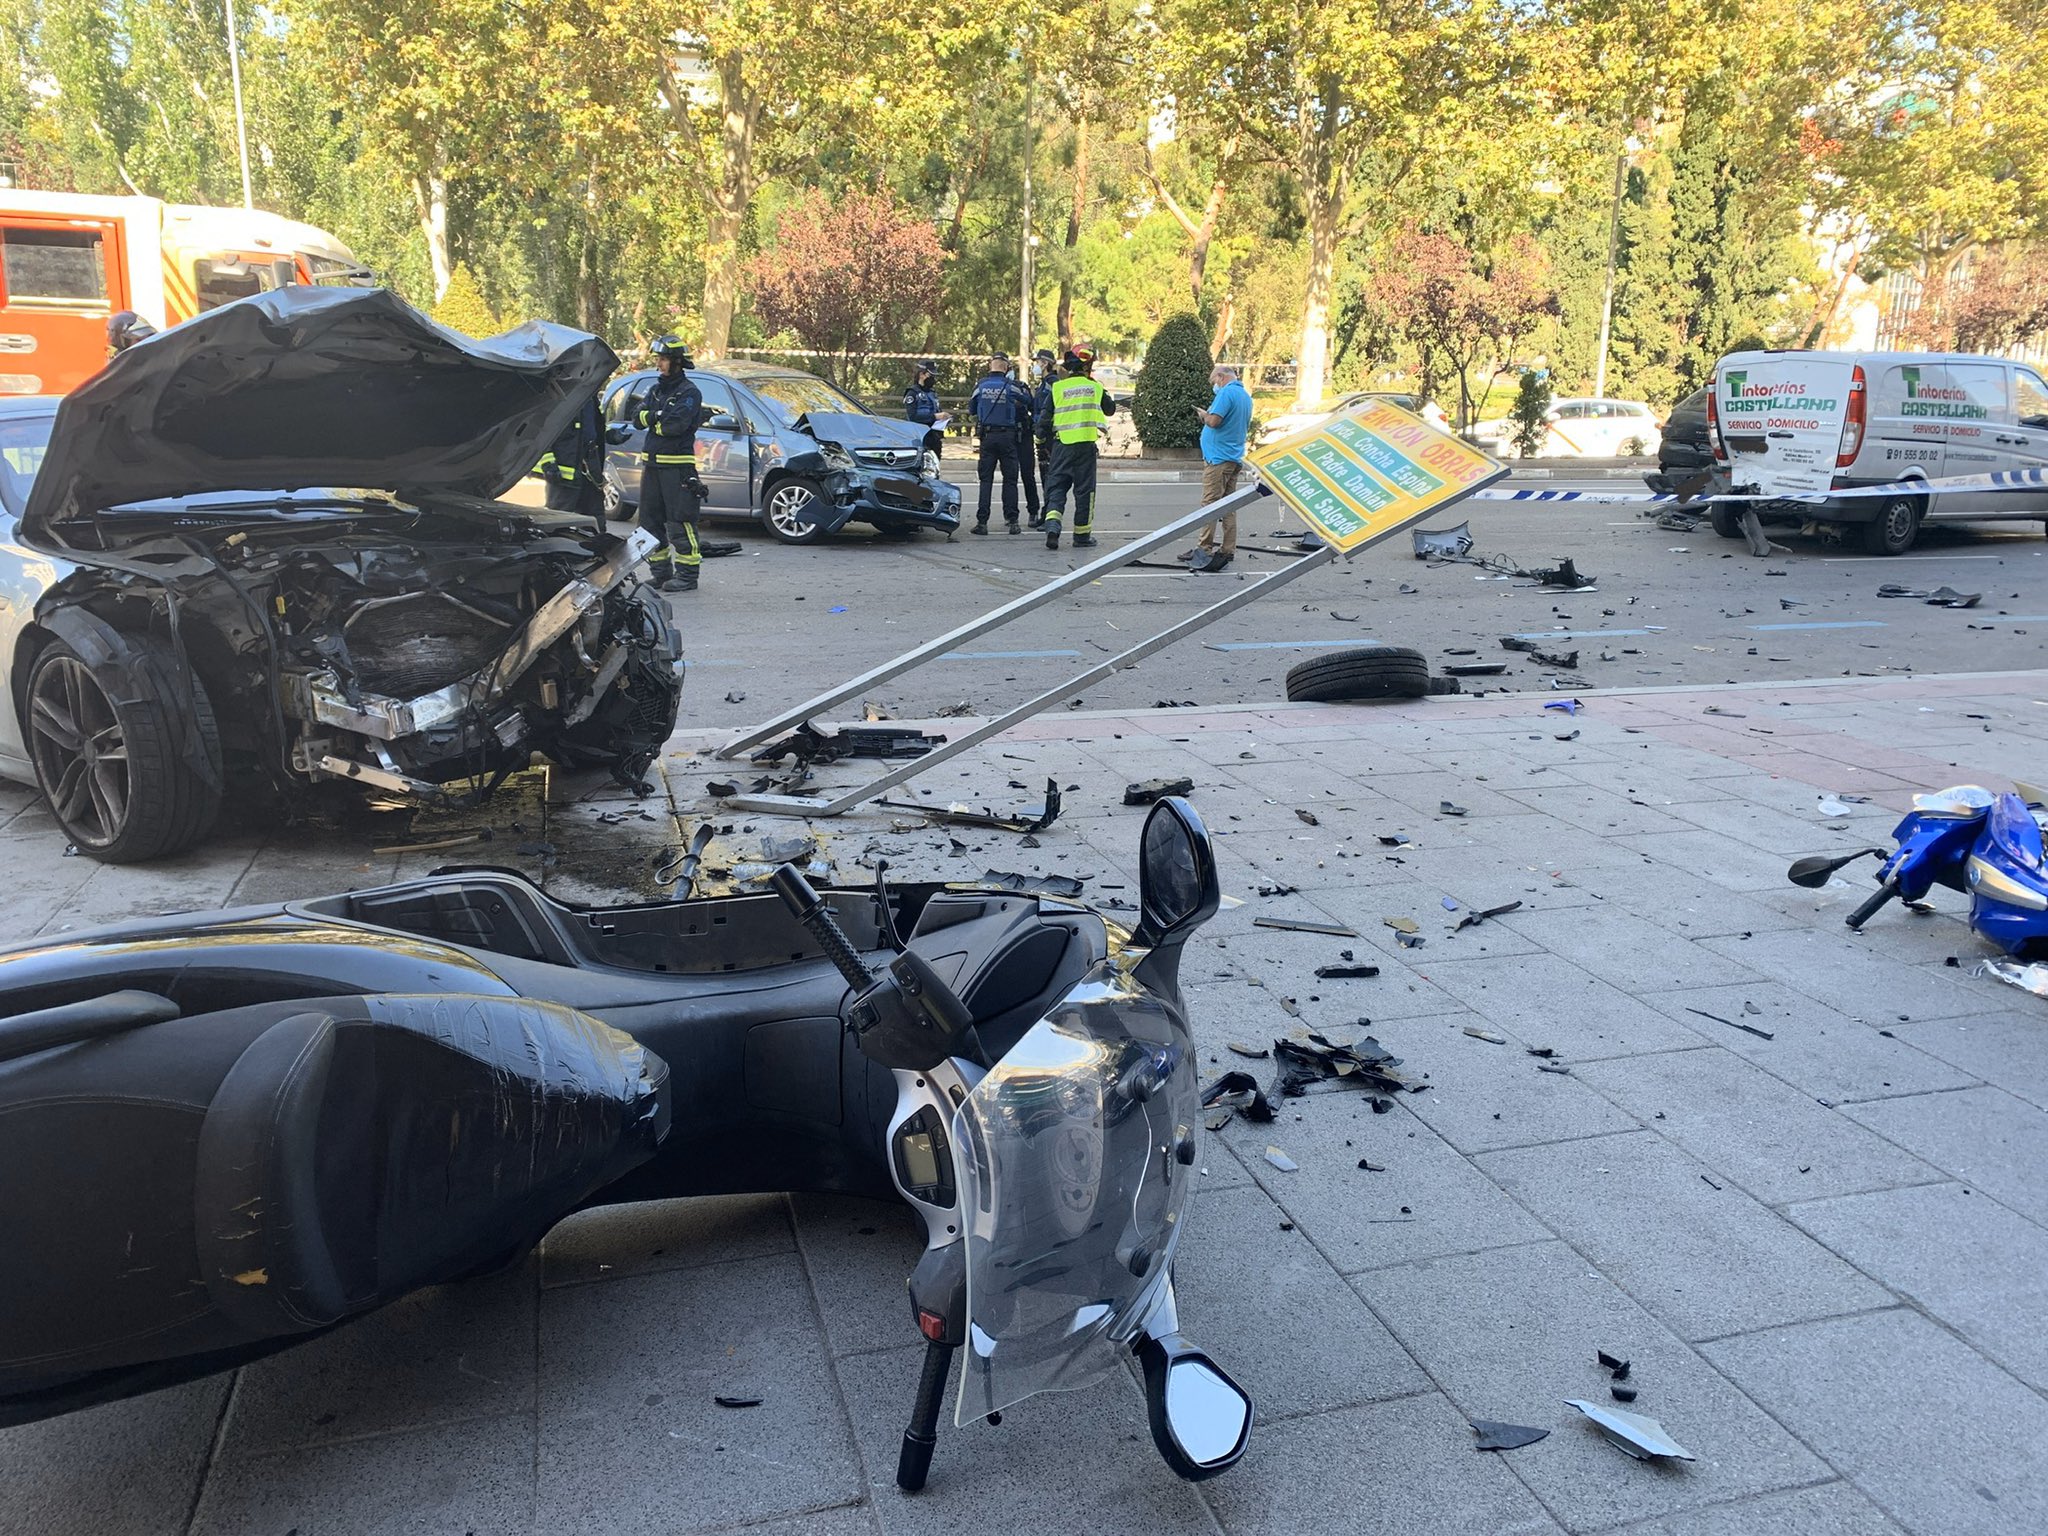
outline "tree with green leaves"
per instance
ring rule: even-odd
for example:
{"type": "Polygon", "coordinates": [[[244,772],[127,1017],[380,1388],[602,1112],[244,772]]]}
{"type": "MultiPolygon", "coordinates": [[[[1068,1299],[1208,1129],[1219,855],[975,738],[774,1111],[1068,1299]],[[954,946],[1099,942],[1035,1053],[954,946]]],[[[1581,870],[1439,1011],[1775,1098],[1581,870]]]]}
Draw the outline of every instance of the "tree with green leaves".
{"type": "Polygon", "coordinates": [[[1168,319],[1153,336],[1137,378],[1131,413],[1140,439],[1148,448],[1187,449],[1197,445],[1202,424],[1195,412],[1206,407],[1214,392],[1209,377],[1214,367],[1205,326],[1195,314],[1183,312],[1168,319]]]}
{"type": "Polygon", "coordinates": [[[498,335],[505,329],[504,324],[490,306],[474,276],[466,264],[458,264],[451,274],[449,283],[430,313],[436,323],[471,337],[486,338],[498,335]]]}

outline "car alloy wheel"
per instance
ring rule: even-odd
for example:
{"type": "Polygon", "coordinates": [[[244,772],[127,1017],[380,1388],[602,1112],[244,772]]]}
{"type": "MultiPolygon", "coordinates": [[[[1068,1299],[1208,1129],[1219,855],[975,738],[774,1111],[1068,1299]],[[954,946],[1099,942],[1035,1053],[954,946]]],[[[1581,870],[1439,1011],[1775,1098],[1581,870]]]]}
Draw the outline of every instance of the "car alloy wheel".
{"type": "Polygon", "coordinates": [[[606,520],[617,521],[629,515],[622,492],[608,472],[602,478],[602,507],[606,520]]]}
{"type": "Polygon", "coordinates": [[[764,518],[772,534],[782,541],[796,544],[813,542],[823,537],[823,530],[804,514],[820,499],[817,489],[806,481],[785,480],[771,492],[764,509],[764,518]]]}
{"type": "Polygon", "coordinates": [[[127,824],[131,785],[126,737],[114,706],[81,659],[68,655],[54,656],[36,672],[29,702],[31,749],[57,818],[80,841],[96,848],[115,842],[127,824]]]}

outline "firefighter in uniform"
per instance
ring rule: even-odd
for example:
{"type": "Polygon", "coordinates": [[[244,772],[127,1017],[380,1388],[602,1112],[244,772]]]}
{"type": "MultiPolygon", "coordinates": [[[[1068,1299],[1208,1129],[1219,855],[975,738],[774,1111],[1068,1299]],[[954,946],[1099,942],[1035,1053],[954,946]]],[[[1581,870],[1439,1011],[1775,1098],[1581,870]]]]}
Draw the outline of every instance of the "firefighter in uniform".
{"type": "Polygon", "coordinates": [[[545,486],[545,504],[549,510],[577,512],[603,522],[604,433],[600,398],[594,393],[541,459],[537,467],[545,486]]]}
{"type": "Polygon", "coordinates": [[[1049,393],[1055,359],[1049,350],[1039,349],[1032,358],[1029,387],[1032,407],[1025,429],[1026,440],[1020,452],[1020,478],[1027,509],[1027,525],[1034,529],[1043,526],[1041,488],[1046,482],[1049,469],[1049,438],[1039,428],[1041,417],[1049,418],[1049,393]]]}
{"type": "Polygon", "coordinates": [[[1009,534],[1021,533],[1019,515],[1020,450],[1025,450],[1034,405],[1030,393],[1010,375],[1010,361],[1006,353],[992,353],[988,370],[969,398],[967,409],[979,432],[978,470],[980,491],[976,520],[971,531],[978,535],[987,535],[993,480],[1000,468],[1004,518],[1009,534]]]}
{"type": "Polygon", "coordinates": [[[704,488],[696,470],[696,434],[704,414],[702,395],[686,372],[694,364],[686,345],[673,334],[658,339],[650,349],[660,375],[636,409],[634,421],[646,431],[639,508],[640,525],[663,542],[649,558],[663,592],[696,591],[702,555],[696,524],[704,488]]]}
{"type": "Polygon", "coordinates": [[[1090,549],[1095,543],[1092,532],[1099,435],[1116,406],[1106,390],[1089,376],[1094,354],[1086,348],[1069,349],[1062,362],[1062,376],[1051,385],[1048,398],[1049,425],[1055,441],[1045,490],[1044,521],[1047,549],[1058,549],[1067,496],[1071,490],[1075,502],[1073,547],[1090,549]]]}

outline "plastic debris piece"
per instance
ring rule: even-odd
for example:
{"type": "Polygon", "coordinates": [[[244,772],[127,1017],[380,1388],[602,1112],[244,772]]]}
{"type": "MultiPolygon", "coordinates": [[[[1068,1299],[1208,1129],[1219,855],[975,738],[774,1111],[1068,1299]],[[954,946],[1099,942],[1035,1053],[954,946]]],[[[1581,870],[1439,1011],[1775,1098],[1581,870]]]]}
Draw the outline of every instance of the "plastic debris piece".
{"type": "Polygon", "coordinates": [[[1540,648],[1537,642],[1518,636],[1504,636],[1499,638],[1499,644],[1503,649],[1531,654],[1540,648]]]}
{"type": "Polygon", "coordinates": [[[736,781],[726,780],[707,781],[706,788],[707,793],[714,798],[730,798],[739,794],[739,786],[736,781]]]}
{"type": "Polygon", "coordinates": [[[1554,733],[1554,739],[1563,742],[1567,742],[1579,739],[1581,731],[1576,728],[1568,732],[1560,733],[1554,733]]]}
{"type": "Polygon", "coordinates": [[[1340,937],[1358,937],[1357,931],[1347,926],[1309,921],[1269,917],[1258,917],[1253,920],[1254,926],[1282,931],[1305,932],[1340,937]]]}
{"type": "Polygon", "coordinates": [[[1048,777],[1045,802],[1041,808],[1023,810],[1011,815],[1000,814],[987,809],[976,811],[958,804],[943,808],[915,802],[878,799],[875,804],[890,809],[916,812],[940,824],[978,827],[1031,834],[1043,831],[1059,818],[1062,808],[1061,792],[1056,780],[1048,777]]]}
{"type": "Polygon", "coordinates": [[[1444,673],[1453,677],[1488,676],[1505,674],[1508,664],[1504,662],[1488,662],[1486,663],[1447,663],[1443,668],[1444,673]]]}
{"type": "Polygon", "coordinates": [[[1153,803],[1166,796],[1192,794],[1195,783],[1190,776],[1172,779],[1154,779],[1128,785],[1124,793],[1123,805],[1144,805],[1153,803]]]}
{"type": "Polygon", "coordinates": [[[1202,1096],[1203,1107],[1234,1110],[1253,1122],[1269,1122],[1276,1118],[1269,1095],[1247,1071],[1235,1070],[1225,1073],[1206,1089],[1202,1096]]]}
{"type": "Polygon", "coordinates": [[[1037,894],[1069,899],[1082,895],[1084,882],[1077,877],[1054,874],[1033,874],[987,870],[975,884],[982,886],[1022,893],[1037,894]]]}
{"type": "Polygon", "coordinates": [[[1577,714],[1583,707],[1582,702],[1575,698],[1571,699],[1548,701],[1541,707],[1546,710],[1556,710],[1571,714],[1577,714]]]}
{"type": "Polygon", "coordinates": [[[1489,908],[1466,911],[1453,931],[1461,931],[1466,928],[1476,926],[1490,918],[1504,915],[1521,909],[1522,903],[1519,899],[1489,908]]]}
{"type": "Polygon", "coordinates": [[[724,701],[733,704],[744,702],[747,696],[745,690],[730,690],[725,696],[724,701]]]}
{"type": "Polygon", "coordinates": [[[1853,815],[1853,807],[1836,796],[1824,794],[1818,797],[1817,804],[1818,813],[1825,817],[1840,817],[1853,815]]]}
{"type": "Polygon", "coordinates": [[[1398,932],[1396,936],[1398,945],[1406,950],[1422,946],[1425,942],[1424,938],[1417,933],[1398,932]]]}
{"type": "Polygon", "coordinates": [[[1568,1066],[1550,1061],[1539,1061],[1537,1065],[1539,1071],[1559,1075],[1570,1075],[1571,1070],[1568,1066]]]}
{"type": "Polygon", "coordinates": [[[1382,846],[1393,847],[1410,846],[1410,840],[1405,834],[1393,834],[1389,835],[1379,835],[1377,839],[1382,846]]]}
{"type": "Polygon", "coordinates": [[[1566,1399],[1566,1404],[1577,1409],[1590,1419],[1617,1448],[1638,1459],[1673,1458],[1691,1461],[1698,1459],[1673,1439],[1656,1419],[1577,1399],[1566,1399]]]}
{"type": "Polygon", "coordinates": [[[1580,652],[1576,650],[1564,653],[1555,653],[1538,650],[1531,653],[1532,660],[1541,665],[1556,667],[1565,670],[1578,670],[1580,652]]]}
{"type": "Polygon", "coordinates": [[[1414,934],[1419,932],[1419,926],[1413,918],[1402,916],[1382,918],[1384,925],[1401,933],[1414,934]]]}
{"type": "Polygon", "coordinates": [[[1414,555],[1417,560],[1440,559],[1454,559],[1470,552],[1474,544],[1467,521],[1453,527],[1439,530],[1413,529],[1411,534],[1414,555]]]}
{"type": "Polygon", "coordinates": [[[1688,1007],[1686,1011],[1738,1029],[1757,1037],[1767,1040],[1775,1039],[1774,1032],[1733,1019],[1724,1018],[1696,1008],[1688,1007]]]}
{"type": "Polygon", "coordinates": [[[1634,1402],[1638,1395],[1638,1390],[1633,1387],[1622,1385],[1618,1381],[1609,1387],[1611,1395],[1616,1401],[1624,1403],[1634,1402]]]}
{"type": "Polygon", "coordinates": [[[833,605],[828,610],[829,613],[837,614],[849,611],[847,605],[833,605]]]}
{"type": "Polygon", "coordinates": [[[2042,998],[2048,998],[2048,963],[2039,962],[2026,964],[2008,960],[1985,960],[1979,964],[1974,974],[1989,976],[2020,988],[2042,998]]]}
{"type": "Polygon", "coordinates": [[[756,1407],[762,1405],[763,1399],[759,1397],[728,1395],[715,1395],[714,1400],[715,1404],[723,1408],[738,1409],[756,1407]]]}
{"type": "Polygon", "coordinates": [[[1236,1055],[1250,1059],[1269,1059],[1271,1054],[1268,1048],[1251,1046],[1236,1042],[1226,1042],[1226,1048],[1236,1055]]]}
{"type": "Polygon", "coordinates": [[[1470,1420],[1470,1427],[1478,1437],[1474,1449],[1480,1451],[1502,1451],[1515,1449],[1538,1442],[1550,1434],[1548,1429],[1487,1420],[1470,1420]]]}
{"type": "Polygon", "coordinates": [[[1269,1145],[1265,1148],[1264,1157],[1273,1166],[1281,1171],[1299,1171],[1299,1165],[1277,1146],[1269,1145]]]}
{"type": "Polygon", "coordinates": [[[1440,801],[1439,814],[1450,817],[1461,818],[1469,814],[1469,810],[1448,800],[1440,801]]]}
{"type": "Polygon", "coordinates": [[[1257,894],[1263,897],[1276,897],[1297,894],[1299,887],[1278,883],[1260,884],[1256,889],[1257,894]]]}
{"type": "MultiPolygon", "coordinates": [[[[1274,1040],[1274,1053],[1282,1068],[1278,1086],[1281,1097],[1300,1097],[1311,1084],[1331,1079],[1377,1093],[1420,1092],[1430,1085],[1397,1071],[1401,1062],[1370,1036],[1351,1044],[1339,1044],[1306,1029],[1297,1029],[1290,1037],[1274,1040]]],[[[1376,1104],[1374,1113],[1385,1112],[1376,1104]]]]}
{"type": "Polygon", "coordinates": [[[1554,1058],[1556,1054],[1555,1048],[1546,1046],[1540,1047],[1531,1046],[1525,1048],[1527,1054],[1540,1058],[1554,1058]]]}
{"type": "Polygon", "coordinates": [[[1446,911],[1458,911],[1458,905],[1452,898],[1444,897],[1441,900],[1441,904],[1446,911]]]}
{"type": "Polygon", "coordinates": [[[1368,1158],[1361,1157],[1358,1161],[1357,1168],[1362,1171],[1379,1172],[1387,1171],[1386,1166],[1374,1163],[1368,1158]]]}
{"type": "Polygon", "coordinates": [[[1629,1360],[1614,1356],[1603,1350],[1598,1350],[1595,1355],[1599,1365],[1611,1372],[1615,1380],[1627,1380],[1632,1365],[1629,1360]]]}
{"type": "Polygon", "coordinates": [[[1490,1043],[1501,1045],[1507,1043],[1505,1037],[1475,1026],[1464,1026],[1462,1032],[1466,1035],[1490,1043]]]}
{"type": "Polygon", "coordinates": [[[1309,826],[1320,826],[1320,820],[1313,812],[1300,808],[1296,808],[1294,813],[1300,821],[1309,826]]]}
{"type": "Polygon", "coordinates": [[[1318,979],[1368,979],[1376,977],[1380,974],[1380,969],[1377,965],[1367,964],[1334,964],[1318,967],[1315,974],[1318,979]]]}

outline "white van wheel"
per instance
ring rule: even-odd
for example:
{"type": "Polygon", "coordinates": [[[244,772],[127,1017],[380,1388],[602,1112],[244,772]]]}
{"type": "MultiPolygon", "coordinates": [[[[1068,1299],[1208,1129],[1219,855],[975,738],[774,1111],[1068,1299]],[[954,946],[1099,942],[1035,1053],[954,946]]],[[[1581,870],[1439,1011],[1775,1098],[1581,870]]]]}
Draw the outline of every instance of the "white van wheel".
{"type": "Polygon", "coordinates": [[[1862,543],[1867,553],[1878,555],[1900,555],[1910,549],[1915,542],[1924,507],[1924,497],[1900,496],[1885,501],[1876,519],[1861,528],[1862,543]]]}

